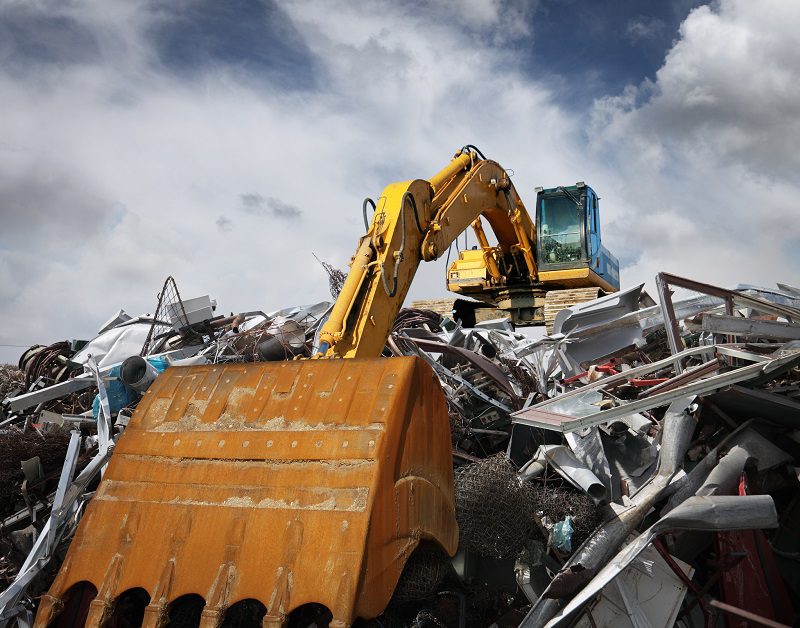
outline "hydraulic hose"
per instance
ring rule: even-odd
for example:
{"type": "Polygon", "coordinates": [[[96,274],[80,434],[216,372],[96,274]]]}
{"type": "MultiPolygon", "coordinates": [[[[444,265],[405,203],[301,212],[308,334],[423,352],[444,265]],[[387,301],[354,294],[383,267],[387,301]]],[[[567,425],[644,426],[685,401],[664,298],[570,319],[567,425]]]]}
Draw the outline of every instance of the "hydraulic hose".
{"type": "Polygon", "coordinates": [[[462,149],[462,151],[474,151],[477,155],[481,157],[482,160],[486,160],[486,158],[482,152],[475,146],[471,144],[466,144],[462,149]]]}
{"type": "Polygon", "coordinates": [[[367,208],[368,204],[371,204],[373,212],[374,213],[376,209],[376,203],[370,198],[368,197],[364,199],[362,207],[364,224],[365,224],[365,231],[369,231],[370,224],[367,217],[367,208]]]}
{"type": "MultiPolygon", "coordinates": [[[[396,295],[398,284],[399,265],[403,260],[403,252],[405,248],[406,231],[405,226],[405,212],[406,198],[411,196],[407,191],[403,197],[401,205],[400,214],[401,242],[399,250],[395,253],[399,253],[396,258],[393,276],[393,285],[390,291],[385,275],[383,262],[380,266],[380,274],[383,285],[388,297],[392,298],[396,295]]],[[[416,207],[414,204],[415,212],[416,217],[416,207]]]]}

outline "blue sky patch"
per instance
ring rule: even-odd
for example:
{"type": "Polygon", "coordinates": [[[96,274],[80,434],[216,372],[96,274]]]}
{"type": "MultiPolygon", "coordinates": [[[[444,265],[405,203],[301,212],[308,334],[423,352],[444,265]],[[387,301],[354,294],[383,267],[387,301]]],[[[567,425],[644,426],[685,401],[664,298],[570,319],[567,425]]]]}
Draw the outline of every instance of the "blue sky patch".
{"type": "Polygon", "coordinates": [[[159,19],[150,33],[162,65],[176,74],[192,77],[220,66],[239,73],[253,82],[275,85],[287,90],[306,89],[315,84],[315,68],[312,56],[288,17],[274,2],[254,0],[189,0],[184,2],[168,3],[158,7],[159,19]]]}
{"type": "Polygon", "coordinates": [[[554,92],[562,103],[573,108],[583,108],[600,96],[619,93],[629,84],[637,85],[646,78],[652,78],[663,63],[665,55],[679,36],[679,26],[691,9],[704,3],[697,0],[543,0],[535,15],[532,45],[520,47],[518,52],[523,57],[525,70],[532,76],[554,82],[554,92]]]}

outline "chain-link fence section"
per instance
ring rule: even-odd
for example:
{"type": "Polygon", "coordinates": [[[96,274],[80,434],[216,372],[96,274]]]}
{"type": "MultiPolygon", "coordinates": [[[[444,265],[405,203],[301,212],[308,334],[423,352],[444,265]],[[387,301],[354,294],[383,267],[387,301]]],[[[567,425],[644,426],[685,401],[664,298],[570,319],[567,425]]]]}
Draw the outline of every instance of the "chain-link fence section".
{"type": "Polygon", "coordinates": [[[460,545],[486,556],[497,558],[513,558],[523,546],[531,528],[533,511],[528,490],[523,486],[511,461],[502,453],[457,469],[455,473],[455,490],[456,512],[460,535],[460,545]]]}

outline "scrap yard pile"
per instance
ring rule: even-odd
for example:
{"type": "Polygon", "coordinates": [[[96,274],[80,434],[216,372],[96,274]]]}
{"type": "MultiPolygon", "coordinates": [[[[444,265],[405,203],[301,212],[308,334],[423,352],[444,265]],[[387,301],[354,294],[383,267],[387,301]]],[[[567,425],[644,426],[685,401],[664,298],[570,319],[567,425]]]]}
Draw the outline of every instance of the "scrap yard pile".
{"type": "MultiPolygon", "coordinates": [[[[721,288],[662,273],[656,277],[657,301],[641,285],[560,311],[551,329],[515,327],[507,318],[488,319],[467,328],[444,307],[444,314],[417,306],[399,311],[383,356],[415,356],[429,365],[446,396],[450,425],[458,548],[453,558],[434,541],[422,539],[405,564],[388,607],[376,618],[357,622],[368,626],[499,626],[664,627],[793,625],[800,607],[800,292],[791,286],[721,288]]],[[[17,366],[0,367],[0,625],[31,626],[55,579],[79,523],[136,408],[160,373],[175,366],[288,361],[316,354],[321,327],[333,307],[328,303],[219,315],[210,297],[182,298],[173,278],[166,279],[152,315],[134,316],[118,310],[91,341],[71,340],[26,350],[17,366]]],[[[87,584],[69,610],[91,626],[188,625],[261,626],[273,600],[233,600],[216,615],[186,602],[168,598],[159,624],[145,622],[159,592],[140,588],[97,606],[104,590],[87,584]]],[[[309,603],[289,615],[288,626],[327,625],[331,614],[309,603]]],[[[331,283],[332,293],[341,288],[341,277],[331,283]]]]}

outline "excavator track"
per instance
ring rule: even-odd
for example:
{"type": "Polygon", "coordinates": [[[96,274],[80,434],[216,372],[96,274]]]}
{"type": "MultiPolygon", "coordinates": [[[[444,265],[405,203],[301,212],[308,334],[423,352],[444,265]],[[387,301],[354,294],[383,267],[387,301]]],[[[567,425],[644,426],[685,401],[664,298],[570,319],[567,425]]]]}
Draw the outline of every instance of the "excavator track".
{"type": "Polygon", "coordinates": [[[558,312],[573,305],[593,300],[605,294],[601,288],[595,287],[583,288],[557,290],[551,290],[547,292],[545,300],[544,311],[544,317],[546,328],[548,334],[552,334],[554,320],[558,312]]]}

